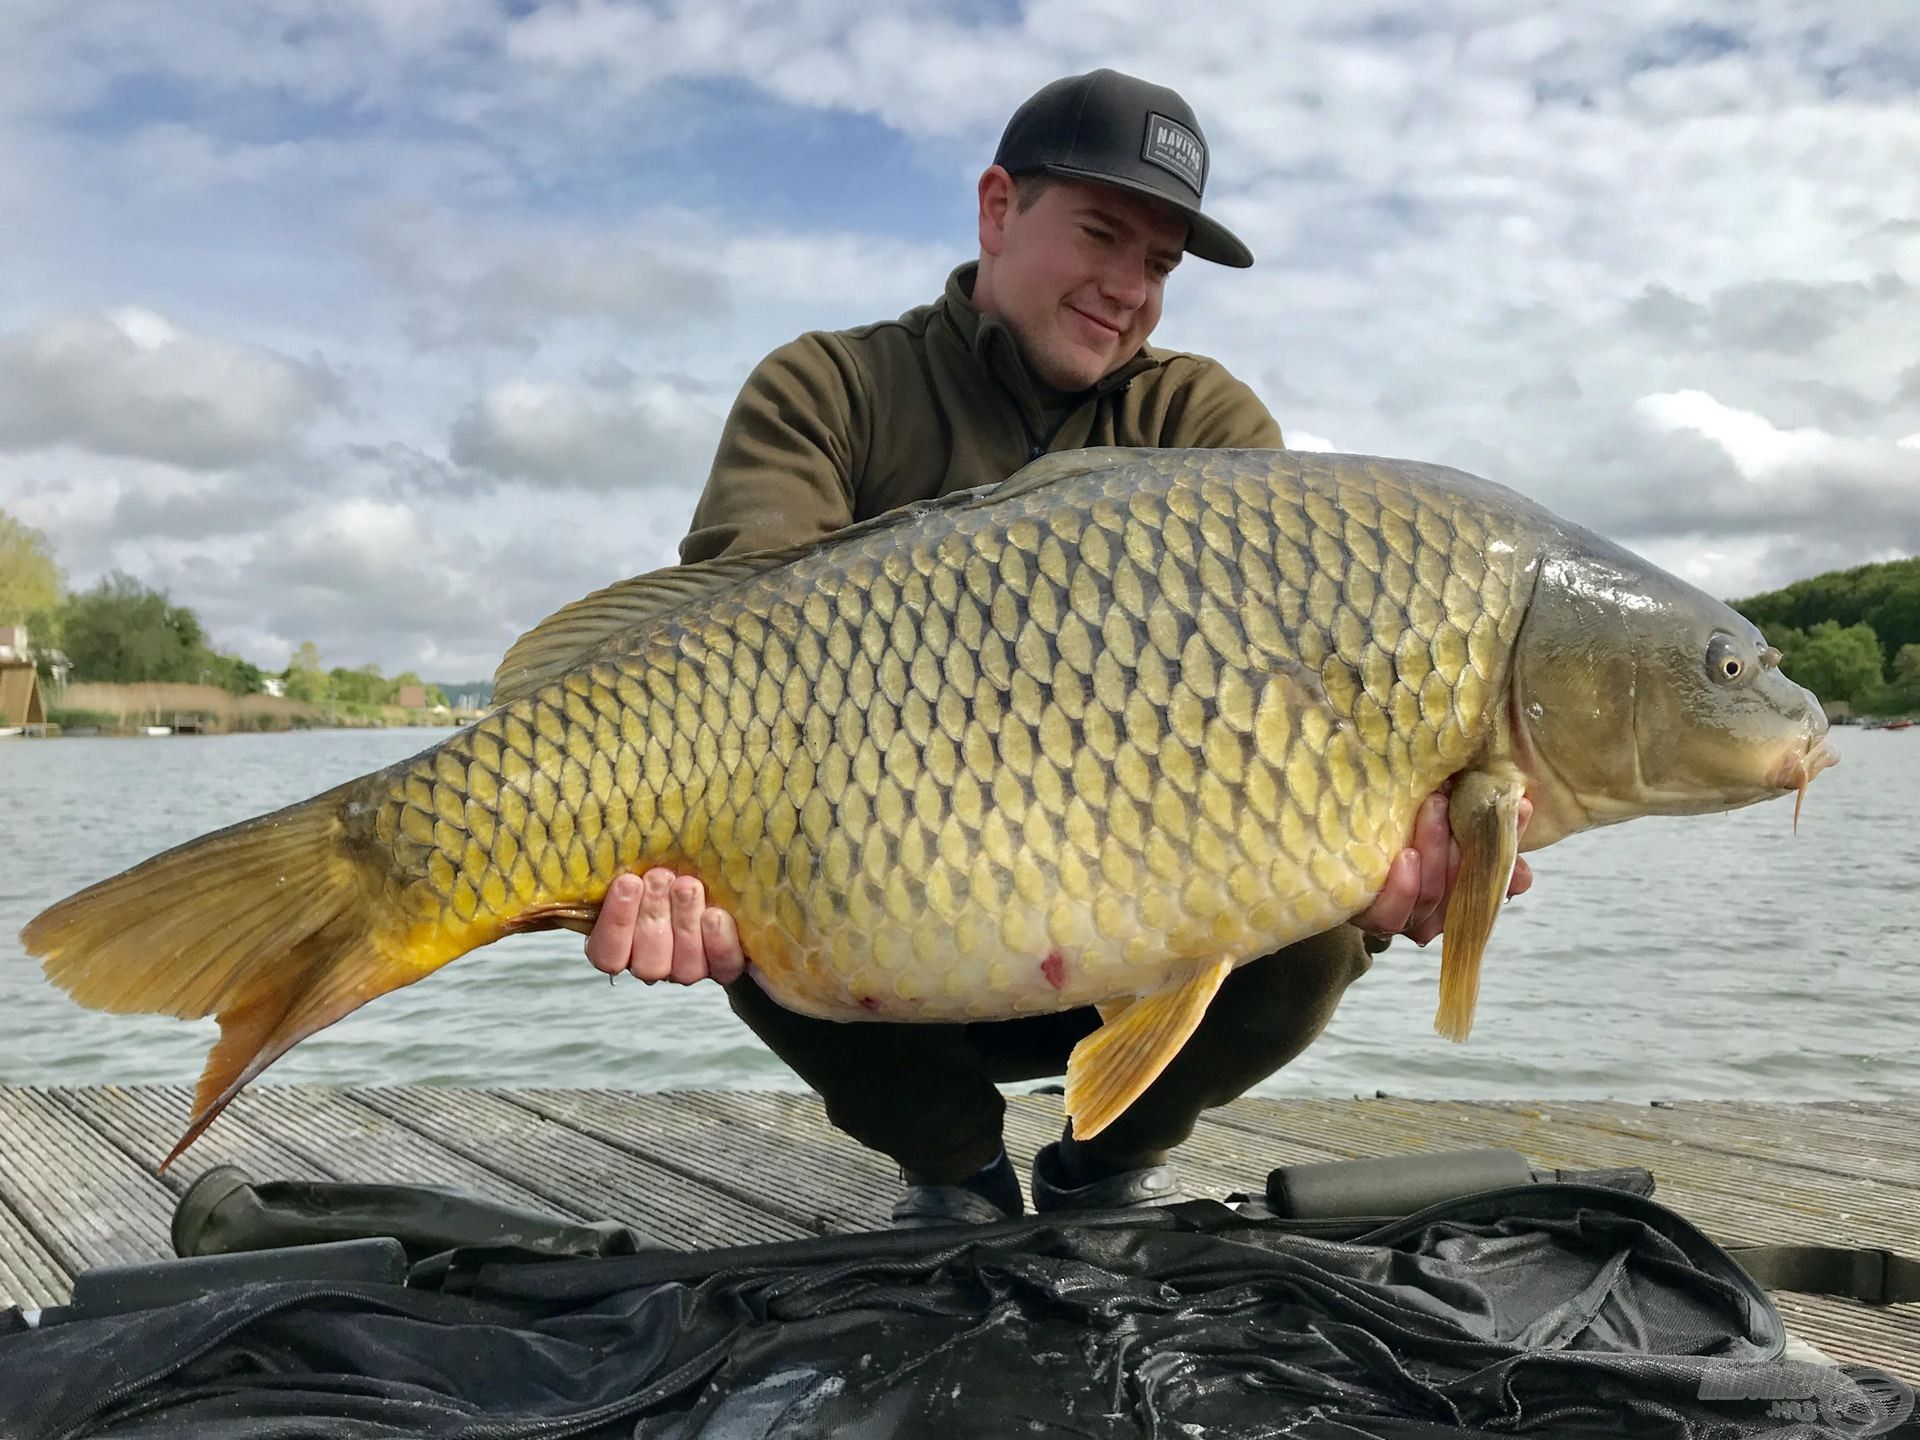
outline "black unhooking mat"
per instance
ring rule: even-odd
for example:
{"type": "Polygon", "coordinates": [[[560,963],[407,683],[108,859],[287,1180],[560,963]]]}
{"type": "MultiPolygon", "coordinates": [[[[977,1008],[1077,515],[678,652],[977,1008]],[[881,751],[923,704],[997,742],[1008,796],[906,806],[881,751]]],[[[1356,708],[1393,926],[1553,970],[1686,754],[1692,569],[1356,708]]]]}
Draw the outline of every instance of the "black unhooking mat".
{"type": "Polygon", "coordinates": [[[0,1319],[0,1434],[11,1440],[96,1436],[249,1440],[391,1436],[750,1440],[889,1437],[1432,1437],[1461,1434],[1699,1438],[1861,1433],[1872,1404],[1834,1370],[1816,1403],[1834,1428],[1794,1429],[1778,1397],[1816,1394],[1780,1355],[1784,1330],[1768,1299],[1716,1246],[1674,1213],[1645,1198],[1578,1185],[1542,1185],[1470,1195],[1341,1242],[1207,1202],[1065,1225],[1036,1220],[966,1231],[894,1232],[719,1251],[532,1262],[463,1251],[416,1270],[409,1285],[261,1282],[138,1313],[28,1325],[17,1310],[0,1319]]]}

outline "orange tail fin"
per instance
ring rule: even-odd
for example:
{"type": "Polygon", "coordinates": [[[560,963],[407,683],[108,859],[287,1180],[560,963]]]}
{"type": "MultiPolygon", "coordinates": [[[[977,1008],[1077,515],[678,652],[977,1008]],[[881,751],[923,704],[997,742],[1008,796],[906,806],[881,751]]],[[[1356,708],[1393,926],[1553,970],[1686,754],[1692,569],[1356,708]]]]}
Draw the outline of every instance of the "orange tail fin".
{"type": "Polygon", "coordinates": [[[451,944],[421,945],[384,897],[383,877],[347,852],[341,814],[353,783],[307,801],[189,842],[60,901],[30,922],[21,935],[27,952],[43,957],[45,975],[83,1005],[102,1010],[218,1018],[222,1031],[201,1075],[189,1128],[161,1166],[162,1171],[190,1145],[243,1086],[299,1041],[330,1025],[372,998],[423,977],[466,948],[451,944]]]}

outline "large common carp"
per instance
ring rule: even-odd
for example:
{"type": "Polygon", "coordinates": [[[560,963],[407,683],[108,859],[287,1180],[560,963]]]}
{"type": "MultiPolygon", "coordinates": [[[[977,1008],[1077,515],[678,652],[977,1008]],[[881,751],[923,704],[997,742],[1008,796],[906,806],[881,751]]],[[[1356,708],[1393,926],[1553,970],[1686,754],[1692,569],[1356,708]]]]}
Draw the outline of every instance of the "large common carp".
{"type": "Polygon", "coordinates": [[[1479,960],[1510,878],[1521,795],[1534,801],[1525,848],[1638,815],[1723,810],[1798,790],[1833,759],[1815,697],[1786,679],[1760,633],[1728,607],[1503,487],[1430,464],[1286,451],[1094,450],[1044,457],[1001,485],[908,508],[800,549],[675,568],[613,586],[561,610],[508,651],[489,715],[431,750],[300,803],[177,847],[52,906],[22,936],[55,982],[92,1007],[220,1020],[180,1153],[245,1083],[293,1045],[374,998],[516,930],[588,926],[616,874],[658,864],[696,875],[736,919],[754,979],[792,1010],[846,1020],[936,1021],[1012,1017],[1097,1003],[1106,1022],[1073,1053],[1065,1102],[1078,1135],[1097,1133],[1165,1068],[1232,967],[1348,920],[1376,896],[1424,798],[1448,779],[1461,867],[1446,917],[1438,1029],[1464,1039],[1476,1000],[1479,960]]]}

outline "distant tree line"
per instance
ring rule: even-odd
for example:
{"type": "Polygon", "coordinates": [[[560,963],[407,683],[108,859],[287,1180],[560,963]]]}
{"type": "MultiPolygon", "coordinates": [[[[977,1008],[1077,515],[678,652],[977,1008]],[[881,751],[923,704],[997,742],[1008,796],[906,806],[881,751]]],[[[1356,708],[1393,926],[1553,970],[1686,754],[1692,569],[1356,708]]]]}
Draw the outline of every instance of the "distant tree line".
{"type": "Polygon", "coordinates": [[[43,675],[50,680],[54,652],[64,655],[73,679],[111,683],[162,682],[210,684],[236,695],[265,693],[268,679],[283,679],[288,697],[350,710],[372,710],[397,703],[401,687],[422,685],[428,705],[447,705],[445,690],[409,671],[388,679],[374,666],[326,668],[314,643],[303,643],[279,675],[212,648],[196,613],[129,575],[115,571],[85,590],[70,594],[44,534],[0,511],[0,625],[26,624],[43,675]]]}
{"type": "Polygon", "coordinates": [[[318,649],[311,641],[302,643],[294,655],[285,674],[285,692],[288,697],[316,704],[332,704],[350,707],[376,707],[398,703],[400,689],[410,686],[423,686],[428,705],[445,705],[449,703],[441,686],[424,682],[412,670],[384,679],[378,666],[365,665],[353,670],[345,667],[325,668],[318,649]]]}
{"type": "Polygon", "coordinates": [[[1782,670],[1827,702],[1843,701],[1862,714],[1896,714],[1920,711],[1920,556],[1823,573],[1768,593],[1731,603],[1754,622],[1783,653],[1782,670]]]}

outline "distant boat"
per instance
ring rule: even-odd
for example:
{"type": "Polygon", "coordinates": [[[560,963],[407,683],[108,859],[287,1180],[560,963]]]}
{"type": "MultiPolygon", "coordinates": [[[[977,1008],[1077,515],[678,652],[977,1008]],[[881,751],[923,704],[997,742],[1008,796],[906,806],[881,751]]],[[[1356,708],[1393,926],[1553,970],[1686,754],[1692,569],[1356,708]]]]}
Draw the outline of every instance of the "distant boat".
{"type": "Polygon", "coordinates": [[[1881,727],[1888,730],[1902,730],[1915,727],[1920,722],[1912,719],[1901,719],[1890,721],[1881,727]]]}
{"type": "Polygon", "coordinates": [[[0,738],[7,738],[19,736],[24,734],[25,726],[6,726],[0,728],[0,738]]]}
{"type": "Polygon", "coordinates": [[[161,736],[173,734],[172,727],[161,725],[150,725],[142,727],[140,733],[151,736],[161,736]]]}

